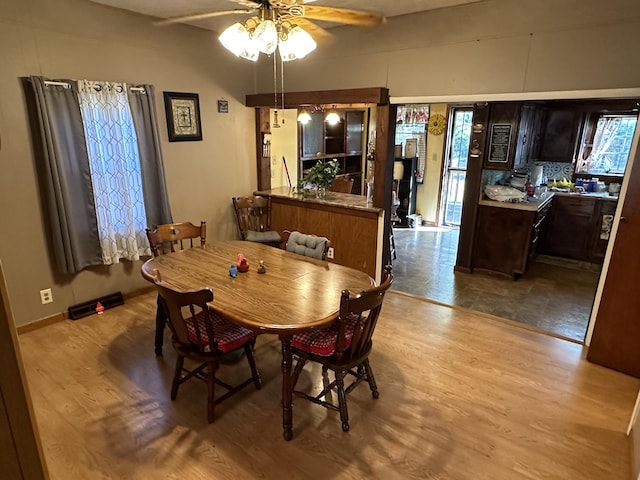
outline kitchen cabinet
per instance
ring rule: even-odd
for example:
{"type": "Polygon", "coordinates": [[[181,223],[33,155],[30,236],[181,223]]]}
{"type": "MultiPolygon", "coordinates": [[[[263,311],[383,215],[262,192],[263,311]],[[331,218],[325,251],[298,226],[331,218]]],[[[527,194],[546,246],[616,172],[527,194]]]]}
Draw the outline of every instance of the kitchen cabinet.
{"type": "Polygon", "coordinates": [[[531,134],[534,138],[534,147],[531,153],[531,158],[536,161],[543,162],[553,162],[572,163],[575,158],[578,134],[580,130],[583,114],[578,110],[565,107],[542,105],[536,105],[531,134]]]}
{"type": "Polygon", "coordinates": [[[517,138],[514,156],[513,169],[521,171],[527,169],[529,159],[532,153],[536,135],[534,127],[536,123],[536,115],[539,115],[538,110],[536,105],[532,103],[523,103],[521,107],[520,118],[517,132],[517,138]]]}
{"type": "Polygon", "coordinates": [[[579,260],[587,260],[591,238],[591,225],[596,203],[596,199],[592,197],[568,196],[556,195],[553,209],[544,246],[544,253],[554,256],[579,260]]]}
{"type": "Polygon", "coordinates": [[[537,208],[518,208],[516,204],[512,207],[507,205],[497,206],[483,204],[479,206],[473,257],[473,271],[482,271],[490,273],[496,273],[510,276],[515,279],[524,274],[529,264],[537,254],[541,241],[545,234],[548,216],[553,200],[543,201],[537,208]]]}
{"type": "Polygon", "coordinates": [[[349,174],[354,180],[354,186],[353,193],[360,194],[362,190],[363,146],[365,123],[365,110],[337,110],[342,120],[333,126],[324,121],[325,114],[321,112],[311,113],[311,120],[305,125],[299,125],[299,174],[301,179],[305,172],[319,160],[337,160],[339,167],[338,174],[349,174]]]}
{"type": "Polygon", "coordinates": [[[518,141],[517,136],[521,110],[521,102],[497,102],[491,104],[486,134],[486,146],[483,158],[483,168],[494,170],[513,170],[514,158],[516,147],[518,141]]]}
{"type": "Polygon", "coordinates": [[[544,243],[544,253],[555,256],[596,263],[602,263],[608,242],[608,236],[617,204],[617,200],[575,195],[556,195],[547,233],[544,243]]]}

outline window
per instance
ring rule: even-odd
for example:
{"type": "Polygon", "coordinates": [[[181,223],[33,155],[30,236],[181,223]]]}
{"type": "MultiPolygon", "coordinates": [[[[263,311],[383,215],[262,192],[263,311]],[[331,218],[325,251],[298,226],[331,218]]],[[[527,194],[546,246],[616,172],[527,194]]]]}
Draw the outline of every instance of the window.
{"type": "Polygon", "coordinates": [[[429,105],[423,104],[418,104],[414,105],[404,105],[398,106],[396,121],[396,126],[395,141],[396,145],[406,145],[406,141],[414,138],[417,142],[417,164],[416,179],[417,183],[422,184],[424,180],[424,176],[426,165],[426,128],[429,115],[429,105]]]}
{"type": "Polygon", "coordinates": [[[471,133],[471,125],[473,114],[473,108],[452,108],[452,120],[450,125],[446,159],[443,174],[444,220],[443,225],[460,225],[468,156],[471,133]]]}
{"type": "Polygon", "coordinates": [[[91,265],[110,265],[123,259],[136,260],[142,256],[151,254],[144,231],[145,227],[172,222],[166,191],[152,86],[148,85],[134,87],[119,83],[69,80],[61,81],[32,76],[27,91],[37,108],[34,108],[38,147],[37,166],[41,170],[43,203],[48,205],[47,216],[54,260],[59,274],[74,274],[91,265]]]}
{"type": "Polygon", "coordinates": [[[610,175],[624,175],[637,122],[637,115],[617,114],[592,114],[587,119],[584,132],[580,158],[577,168],[577,173],[605,174],[610,175]]]}

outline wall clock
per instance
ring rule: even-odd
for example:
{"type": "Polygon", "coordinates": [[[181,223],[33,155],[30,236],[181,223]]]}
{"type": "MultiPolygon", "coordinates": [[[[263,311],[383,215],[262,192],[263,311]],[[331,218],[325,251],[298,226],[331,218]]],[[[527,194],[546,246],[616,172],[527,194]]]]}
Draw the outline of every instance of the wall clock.
{"type": "Polygon", "coordinates": [[[433,135],[442,135],[446,126],[446,119],[444,115],[440,114],[435,114],[430,117],[428,123],[428,132],[433,135]]]}

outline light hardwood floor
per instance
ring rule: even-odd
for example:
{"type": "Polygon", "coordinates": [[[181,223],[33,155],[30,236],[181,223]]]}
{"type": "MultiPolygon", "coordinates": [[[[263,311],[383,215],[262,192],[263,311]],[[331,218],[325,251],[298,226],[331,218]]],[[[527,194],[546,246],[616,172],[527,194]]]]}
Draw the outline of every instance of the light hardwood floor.
{"type": "MultiPolygon", "coordinates": [[[[371,359],[381,396],[375,401],[364,384],[349,395],[351,431],[342,433],[338,414],[298,398],[294,398],[294,439],[285,443],[281,430],[279,345],[275,336],[260,336],[255,350],[264,383],[262,390],[248,389],[217,406],[215,423],[206,423],[206,384],[194,380],[183,385],[175,403],[168,398],[175,356],[169,344],[162,358],[153,355],[155,293],[145,294],[100,315],[50,325],[19,336],[47,462],[53,479],[295,479],[544,479],[629,479],[631,470],[628,439],[625,433],[640,383],[638,379],[586,362],[583,346],[517,327],[488,315],[447,307],[392,291],[386,297],[371,359]]],[[[220,376],[246,375],[245,361],[221,367],[220,376]]],[[[304,373],[298,386],[320,383],[319,370],[304,373]]]]}

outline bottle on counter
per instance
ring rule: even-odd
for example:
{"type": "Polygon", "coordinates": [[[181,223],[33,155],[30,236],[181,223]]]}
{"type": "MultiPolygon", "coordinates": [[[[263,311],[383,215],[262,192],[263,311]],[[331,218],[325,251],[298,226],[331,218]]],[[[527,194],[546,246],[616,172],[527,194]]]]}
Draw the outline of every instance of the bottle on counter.
{"type": "Polygon", "coordinates": [[[529,197],[533,197],[535,195],[536,189],[535,185],[532,184],[530,180],[527,180],[525,184],[525,186],[526,192],[529,197]]]}

